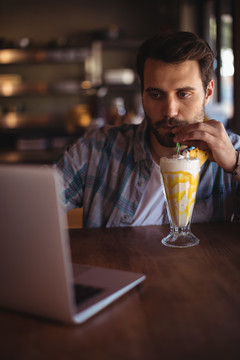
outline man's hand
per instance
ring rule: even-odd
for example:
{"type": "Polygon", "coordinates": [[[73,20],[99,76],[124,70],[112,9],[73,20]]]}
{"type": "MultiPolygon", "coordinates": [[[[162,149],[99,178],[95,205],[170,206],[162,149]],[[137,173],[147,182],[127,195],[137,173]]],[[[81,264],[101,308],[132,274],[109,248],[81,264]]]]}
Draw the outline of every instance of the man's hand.
{"type": "Polygon", "coordinates": [[[173,142],[178,142],[183,145],[197,147],[201,150],[207,150],[209,153],[209,160],[215,161],[220,167],[229,172],[233,171],[234,166],[236,162],[236,158],[237,154],[222,123],[218,121],[214,120],[209,120],[205,122],[199,122],[186,125],[180,126],[173,128],[172,133],[176,135],[173,142]]]}

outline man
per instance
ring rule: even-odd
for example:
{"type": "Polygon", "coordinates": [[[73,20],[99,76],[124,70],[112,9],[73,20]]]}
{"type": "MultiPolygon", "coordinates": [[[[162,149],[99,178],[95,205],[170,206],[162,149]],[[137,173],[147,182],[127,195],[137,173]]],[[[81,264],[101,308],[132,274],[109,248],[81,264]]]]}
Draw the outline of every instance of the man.
{"type": "Polygon", "coordinates": [[[234,212],[239,211],[240,184],[240,161],[239,157],[240,137],[232,133],[228,135],[223,125],[215,120],[204,121],[204,108],[212,96],[214,84],[212,78],[214,56],[207,43],[194,34],[187,32],[172,32],[158,35],[144,42],[140,48],[137,58],[137,70],[141,81],[142,97],[145,118],[140,125],[125,125],[118,127],[107,126],[86,134],[67,150],[57,165],[62,174],[64,185],[64,195],[66,210],[76,207],[83,207],[83,227],[103,227],[149,225],[167,223],[168,221],[159,173],[159,161],[161,157],[176,154],[176,143],[180,142],[182,151],[186,146],[193,146],[209,151],[209,158],[201,168],[201,176],[193,218],[194,222],[230,220],[234,212]]]}

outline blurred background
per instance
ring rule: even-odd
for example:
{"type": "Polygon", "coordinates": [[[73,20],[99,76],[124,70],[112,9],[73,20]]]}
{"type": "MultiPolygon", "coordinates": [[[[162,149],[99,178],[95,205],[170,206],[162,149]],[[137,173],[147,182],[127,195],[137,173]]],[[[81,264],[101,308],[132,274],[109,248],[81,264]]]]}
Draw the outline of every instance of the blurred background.
{"type": "Polygon", "coordinates": [[[150,0],[146,1],[128,0],[115,1],[105,0],[69,0],[65,1],[49,0],[34,1],[30,0],[2,0],[0,4],[0,162],[18,162],[51,163],[60,155],[65,147],[90,128],[103,126],[105,124],[139,123],[143,117],[139,82],[135,72],[135,62],[137,49],[141,42],[155,33],[171,29],[192,31],[197,33],[208,41],[216,55],[214,74],[216,84],[214,96],[206,110],[208,118],[215,118],[223,122],[225,126],[240,134],[240,104],[238,100],[240,93],[239,46],[240,28],[239,24],[240,8],[238,0],[150,0]]]}

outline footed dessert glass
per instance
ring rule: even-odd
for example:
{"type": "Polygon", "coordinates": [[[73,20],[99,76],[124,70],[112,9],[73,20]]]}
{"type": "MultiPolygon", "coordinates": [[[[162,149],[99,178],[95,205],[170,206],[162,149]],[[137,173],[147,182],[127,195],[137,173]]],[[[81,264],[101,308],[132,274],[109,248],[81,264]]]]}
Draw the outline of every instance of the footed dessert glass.
{"type": "Polygon", "coordinates": [[[168,236],[162,239],[162,243],[167,246],[174,247],[178,247],[182,248],[197,245],[199,241],[191,231],[191,220],[195,202],[199,179],[200,169],[200,160],[197,158],[191,158],[180,155],[176,155],[172,157],[164,157],[160,159],[160,172],[161,180],[163,184],[165,200],[170,224],[170,232],[168,236]]]}

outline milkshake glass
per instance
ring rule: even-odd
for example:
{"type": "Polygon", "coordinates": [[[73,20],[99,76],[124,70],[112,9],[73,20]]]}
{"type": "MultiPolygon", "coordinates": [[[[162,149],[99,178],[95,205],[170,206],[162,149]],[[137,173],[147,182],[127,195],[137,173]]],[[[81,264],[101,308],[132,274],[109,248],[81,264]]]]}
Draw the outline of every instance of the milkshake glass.
{"type": "Polygon", "coordinates": [[[196,245],[200,242],[192,233],[190,228],[192,215],[194,207],[200,172],[200,160],[197,158],[191,158],[181,155],[175,155],[172,157],[164,157],[160,159],[160,175],[164,190],[165,201],[167,206],[168,215],[170,224],[170,232],[168,236],[162,239],[162,243],[167,246],[176,247],[187,247],[196,245]]]}

